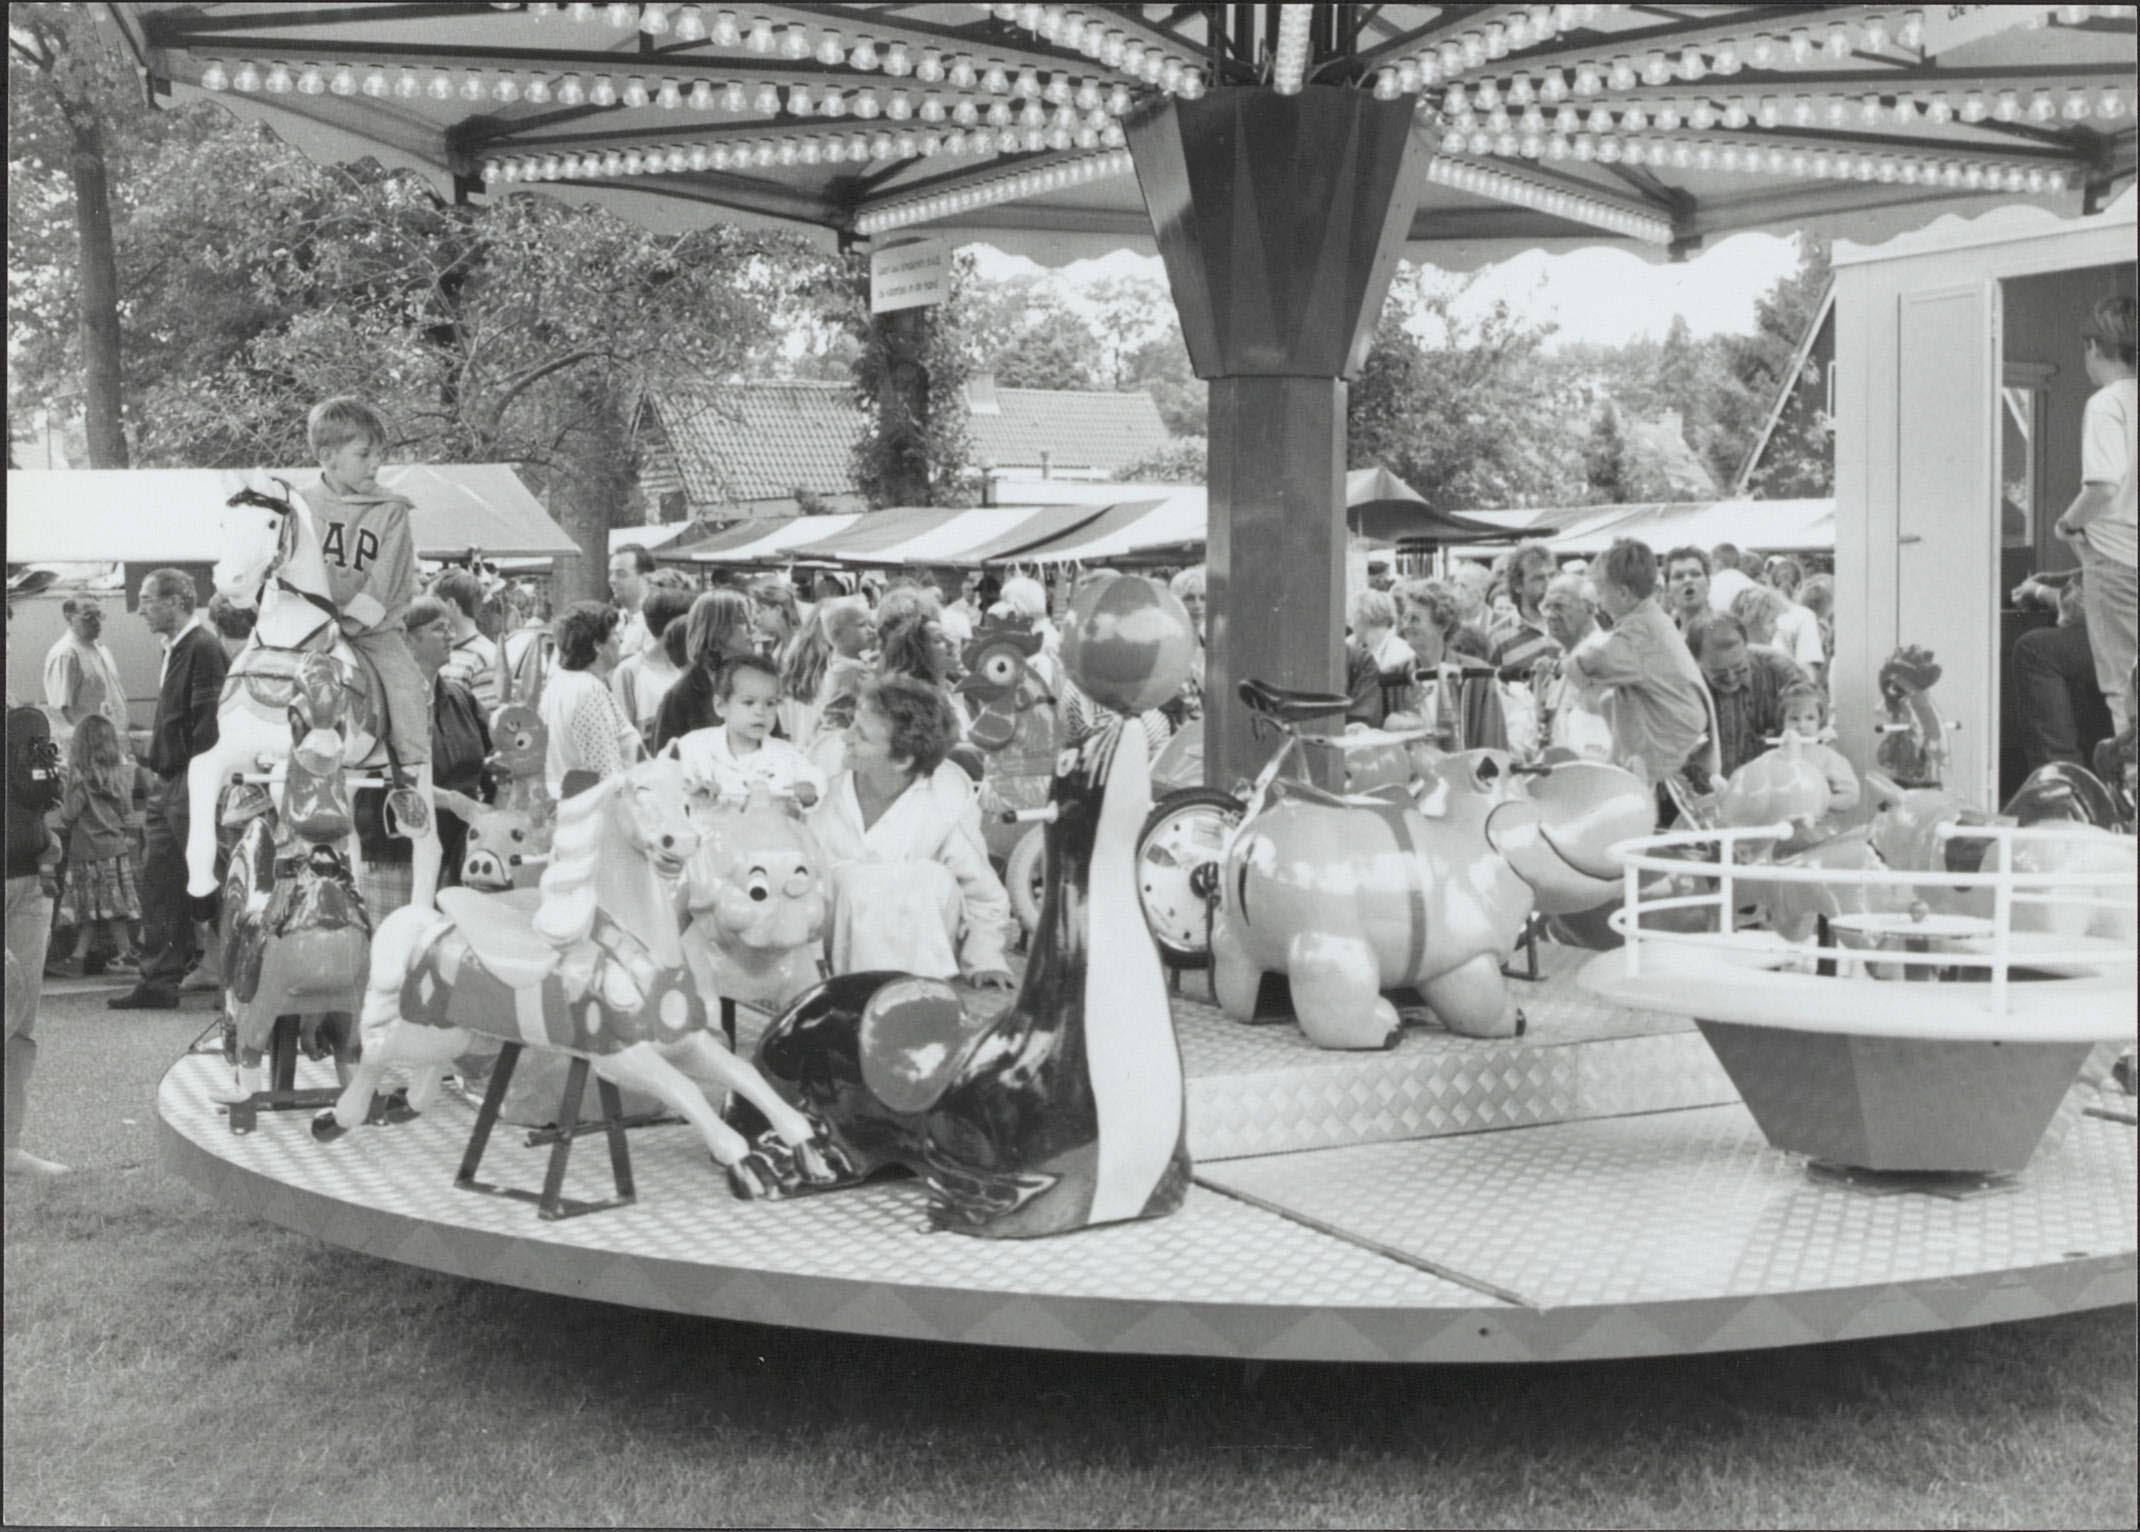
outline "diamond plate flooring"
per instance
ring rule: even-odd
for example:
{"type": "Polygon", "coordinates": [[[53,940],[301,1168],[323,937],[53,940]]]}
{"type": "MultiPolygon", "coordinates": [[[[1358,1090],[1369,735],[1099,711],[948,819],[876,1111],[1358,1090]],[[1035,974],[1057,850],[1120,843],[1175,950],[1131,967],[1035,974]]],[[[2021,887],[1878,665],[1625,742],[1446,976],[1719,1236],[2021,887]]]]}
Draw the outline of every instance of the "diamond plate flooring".
{"type": "MultiPolygon", "coordinates": [[[[450,1273],[624,1304],[758,1322],[937,1340],[1081,1350],[1337,1360],[1516,1361],[1730,1349],[1989,1322],[2134,1301],[2133,1127],[2067,1109],[2027,1173],[1972,1197],[1864,1190],[1769,1150],[1739,1106],[1208,1163],[1178,1216],[1031,1242],[988,1242],[925,1229],[923,1189],[905,1182],[781,1203],[735,1202],[690,1129],[657,1126],[632,1133],[637,1205],[547,1225],[526,1205],[454,1191],[450,1183],[474,1112],[450,1097],[423,1120],[316,1144],[305,1113],[267,1114],[254,1134],[233,1136],[210,1096],[228,1077],[219,1059],[193,1055],[175,1064],[159,1092],[165,1157],[178,1173],[227,1204],[338,1245],[450,1273]]],[[[501,1132],[484,1163],[487,1179],[536,1186],[548,1154],[501,1132]]],[[[607,1154],[593,1137],[576,1147],[566,1192],[589,1198],[607,1193],[607,1154]]],[[[326,1065],[304,1065],[300,1084],[327,1083],[326,1065]]]]}

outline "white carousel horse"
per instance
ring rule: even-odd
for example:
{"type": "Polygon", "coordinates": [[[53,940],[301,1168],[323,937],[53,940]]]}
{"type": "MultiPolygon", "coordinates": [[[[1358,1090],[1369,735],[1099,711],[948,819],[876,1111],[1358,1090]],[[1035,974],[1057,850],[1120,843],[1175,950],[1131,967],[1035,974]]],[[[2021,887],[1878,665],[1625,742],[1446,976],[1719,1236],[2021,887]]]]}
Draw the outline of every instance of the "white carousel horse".
{"type": "MultiPolygon", "coordinates": [[[[219,526],[223,554],[213,570],[216,590],[236,605],[259,607],[252,637],[231,665],[218,710],[218,743],[189,764],[188,895],[200,897],[215,893],[215,834],[218,799],[234,773],[285,760],[292,744],[287,713],[298,664],[306,654],[326,653],[339,665],[352,702],[343,725],[345,767],[378,767],[388,763],[379,725],[385,707],[359,658],[341,635],[317,531],[303,502],[285,486],[279,499],[248,487],[227,501],[219,526]]],[[[389,803],[413,843],[412,902],[429,907],[435,894],[442,852],[430,806],[430,766],[413,766],[414,802],[389,803]]]]}
{"type": "Polygon", "coordinates": [[[552,855],[532,917],[504,898],[462,889],[445,889],[437,910],[406,906],[378,924],[360,1027],[363,1055],[335,1108],[315,1121],[315,1136],[329,1140],[365,1121],[384,1071],[404,1067],[412,1073],[407,1106],[421,1114],[438,1095],[441,1067],[470,1049],[476,1035],[587,1057],[598,1077],[654,1096],[694,1125],[740,1197],[773,1196],[836,1176],[819,1129],[778,1095],[756,1068],[729,1052],[685,961],[672,886],[696,853],[699,838],[686,809],[681,764],[665,755],[645,762],[559,803],[552,855]],[[701,1086],[735,1092],[761,1111],[774,1132],[755,1145],[721,1120],[701,1086]]]}

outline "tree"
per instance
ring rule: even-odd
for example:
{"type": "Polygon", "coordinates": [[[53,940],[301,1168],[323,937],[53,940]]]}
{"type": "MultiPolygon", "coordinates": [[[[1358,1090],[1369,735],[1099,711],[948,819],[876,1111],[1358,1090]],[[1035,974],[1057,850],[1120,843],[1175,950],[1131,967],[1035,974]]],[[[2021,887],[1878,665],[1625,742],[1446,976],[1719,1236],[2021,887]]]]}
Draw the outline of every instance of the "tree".
{"type": "Polygon", "coordinates": [[[1584,445],[1583,464],[1590,502],[1598,504],[1623,504],[1631,502],[1630,457],[1616,408],[1608,401],[1594,420],[1584,445]]]}
{"type": "Polygon", "coordinates": [[[1117,471],[1115,481],[1127,483],[1170,483],[1203,484],[1208,481],[1208,446],[1206,437],[1200,436],[1175,436],[1167,443],[1117,471]]]}
{"type": "Polygon", "coordinates": [[[1818,316],[1832,276],[1828,241],[1801,235],[1800,266],[1757,301],[1755,334],[1724,339],[1725,362],[1737,385],[1719,434],[1716,460],[1727,483],[1736,477],[1780,392],[1787,386],[1791,392],[1747,487],[1758,498],[1804,498],[1834,494],[1833,422],[1825,410],[1825,376],[1815,354],[1794,378],[1784,375],[1818,316]]]}
{"type": "Polygon", "coordinates": [[[857,252],[805,285],[807,298],[825,323],[841,325],[857,347],[852,379],[867,424],[851,458],[856,484],[874,506],[909,503],[951,506],[972,505],[979,497],[964,389],[974,370],[976,275],[970,254],[953,259],[946,301],[923,310],[879,316],[870,314],[868,259],[857,252]]]}
{"type": "Polygon", "coordinates": [[[1407,481],[1431,506],[1455,510],[1560,502],[1575,492],[1581,472],[1565,423],[1576,416],[1540,364],[1539,349],[1551,330],[1518,318],[1504,302],[1473,316],[1459,303],[1466,283],[1429,290],[1417,268],[1405,267],[1393,283],[1363,369],[1348,390],[1347,449],[1350,467],[1385,466],[1407,481]]]}
{"type": "Polygon", "coordinates": [[[993,360],[993,373],[1001,386],[1042,389],[1091,390],[1101,387],[1099,343],[1085,322],[1066,309],[1052,309],[1027,326],[993,360]]]}
{"type": "MultiPolygon", "coordinates": [[[[48,229],[58,200],[50,183],[51,172],[63,164],[71,191],[72,281],[54,285],[71,289],[78,336],[79,391],[85,406],[90,467],[123,468],[130,461],[124,421],[118,273],[111,207],[110,145],[143,114],[133,73],[98,35],[85,7],[59,4],[24,4],[9,6],[10,218],[31,213],[30,227],[48,229]],[[23,202],[42,207],[19,207],[14,185],[18,173],[25,177],[23,202]]],[[[10,231],[11,309],[16,240],[10,231]]]]}
{"type": "Polygon", "coordinates": [[[1170,432],[1181,437],[1202,437],[1208,434],[1208,385],[1194,373],[1178,324],[1170,320],[1165,328],[1127,354],[1124,388],[1148,392],[1170,432]]]}

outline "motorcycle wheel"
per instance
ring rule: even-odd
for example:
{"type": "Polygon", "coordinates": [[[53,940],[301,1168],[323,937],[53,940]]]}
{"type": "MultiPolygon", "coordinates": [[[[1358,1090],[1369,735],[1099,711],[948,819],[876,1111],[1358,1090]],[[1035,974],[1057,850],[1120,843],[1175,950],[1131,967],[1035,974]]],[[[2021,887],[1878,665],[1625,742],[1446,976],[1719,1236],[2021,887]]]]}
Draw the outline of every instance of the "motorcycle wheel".
{"type": "Polygon", "coordinates": [[[1136,861],[1140,905],[1163,961],[1176,969],[1201,969],[1209,964],[1211,909],[1220,859],[1227,842],[1244,817],[1245,806],[1237,796],[1217,789],[1198,787],[1168,793],[1155,804],[1139,834],[1136,861]]]}

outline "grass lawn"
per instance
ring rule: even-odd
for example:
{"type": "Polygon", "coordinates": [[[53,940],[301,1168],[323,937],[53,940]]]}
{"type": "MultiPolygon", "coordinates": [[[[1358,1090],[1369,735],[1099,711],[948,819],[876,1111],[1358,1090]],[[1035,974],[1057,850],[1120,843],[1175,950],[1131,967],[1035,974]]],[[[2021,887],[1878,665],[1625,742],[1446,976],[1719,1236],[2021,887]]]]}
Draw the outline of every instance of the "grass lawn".
{"type": "Polygon", "coordinates": [[[1727,1526],[2135,1526],[2136,1318],[2130,1309],[1943,1335],[1688,1360],[1489,1369],[1272,1365],[1251,1383],[1237,1364],[1101,1358],[873,1341],[672,1317],[459,1280],[346,1253],[222,1208],[159,1170],[153,1154],[155,1081],[208,1017],[106,1013],[98,996],[48,997],[29,1146],[77,1166],[68,1183],[8,1194],[5,1233],[5,1521],[79,1523],[1727,1526]]]}

